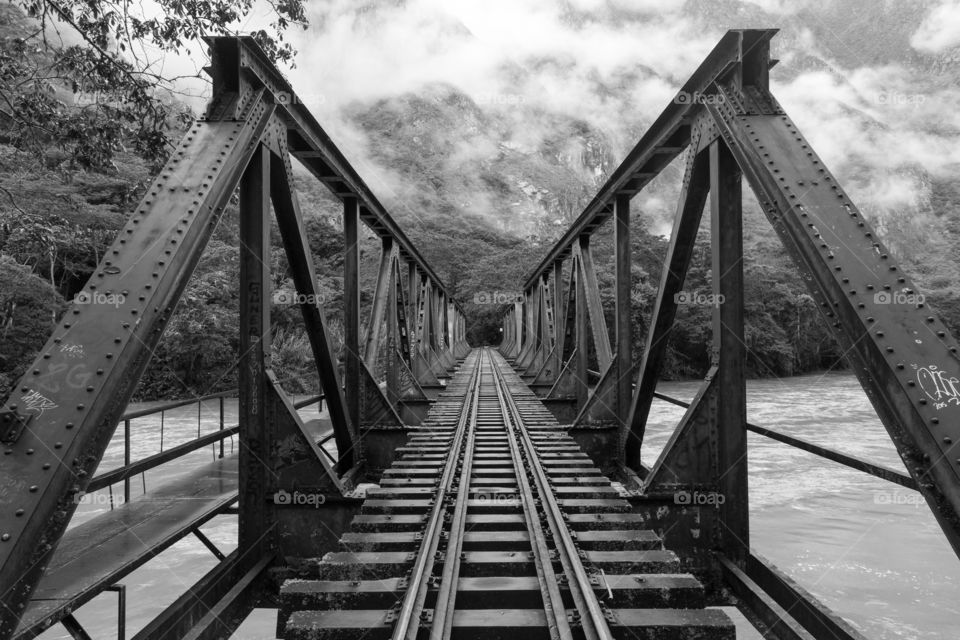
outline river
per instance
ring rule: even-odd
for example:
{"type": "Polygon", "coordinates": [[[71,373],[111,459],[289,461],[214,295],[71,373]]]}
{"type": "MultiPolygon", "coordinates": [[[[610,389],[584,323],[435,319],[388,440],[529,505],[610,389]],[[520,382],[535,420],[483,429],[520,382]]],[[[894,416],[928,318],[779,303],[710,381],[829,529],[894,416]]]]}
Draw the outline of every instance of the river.
{"type": "MultiPolygon", "coordinates": [[[[749,482],[752,547],[873,640],[956,640],[960,608],[960,564],[929,510],[916,493],[752,433],[749,437],[749,482]]],[[[848,374],[834,373],[748,382],[748,419],[754,423],[900,470],[904,470],[892,444],[856,380],[848,374]]],[[[214,556],[192,536],[181,541],[122,581],[128,586],[128,638],[216,563],[214,556]]],[[[104,593],[78,611],[76,616],[96,640],[116,638],[116,593],[104,593]]],[[[682,413],[681,408],[655,401],[648,426],[643,462],[652,465],[682,413]]],[[[196,406],[166,413],[163,426],[164,449],[197,436],[196,406]]],[[[160,444],[160,423],[154,418],[133,422],[133,460],[158,452],[160,444]]],[[[147,489],[212,458],[214,451],[205,448],[146,475],[147,489]]],[[[257,610],[233,637],[243,640],[273,640],[275,614],[257,610]]],[[[202,529],[225,553],[234,548],[237,529],[235,517],[221,516],[202,529]]],[[[698,385],[694,382],[662,383],[658,391],[686,400],[692,398],[698,385]]],[[[103,470],[117,466],[124,459],[121,428],[100,465],[103,470]]],[[[101,497],[79,506],[74,525],[110,507],[101,497]]],[[[213,402],[204,408],[204,433],[216,427],[218,406],[213,402]]],[[[43,640],[70,639],[58,625],[40,636],[43,640]]],[[[226,401],[226,424],[236,424],[236,401],[226,401]]],[[[304,418],[318,417],[314,408],[303,409],[304,418]]],[[[134,498],[143,484],[133,482],[134,498]]]]}

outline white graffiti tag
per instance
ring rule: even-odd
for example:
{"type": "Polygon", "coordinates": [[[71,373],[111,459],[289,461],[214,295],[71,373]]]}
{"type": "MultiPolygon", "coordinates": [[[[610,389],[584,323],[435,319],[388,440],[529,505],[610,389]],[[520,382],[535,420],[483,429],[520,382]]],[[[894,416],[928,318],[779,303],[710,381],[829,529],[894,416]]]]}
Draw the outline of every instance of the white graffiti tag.
{"type": "Polygon", "coordinates": [[[53,409],[59,407],[56,403],[42,395],[36,391],[31,391],[19,399],[25,403],[25,409],[29,411],[35,411],[41,416],[46,409],[53,409]]]}
{"type": "Polygon", "coordinates": [[[914,365],[917,372],[917,381],[919,386],[934,403],[936,409],[944,408],[949,404],[960,405],[960,379],[939,368],[935,364],[920,368],[914,365]]]}
{"type": "Polygon", "coordinates": [[[79,344],[73,344],[67,343],[60,346],[60,352],[65,354],[66,357],[75,359],[78,358],[83,358],[85,354],[83,346],[79,344]]]}

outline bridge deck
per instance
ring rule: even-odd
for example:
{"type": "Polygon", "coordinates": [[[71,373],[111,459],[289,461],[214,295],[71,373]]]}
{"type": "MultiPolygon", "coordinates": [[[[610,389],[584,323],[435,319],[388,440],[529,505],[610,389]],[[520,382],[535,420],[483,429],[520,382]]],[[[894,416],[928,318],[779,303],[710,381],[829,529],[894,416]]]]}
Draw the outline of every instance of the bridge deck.
{"type": "Polygon", "coordinates": [[[238,488],[237,458],[235,454],[198,468],[182,478],[166,484],[68,531],[61,540],[30,601],[15,635],[18,640],[32,638],[111,585],[222,511],[236,501],[238,488]]]}
{"type": "Polygon", "coordinates": [[[383,474],[378,488],[369,490],[360,512],[336,549],[319,558],[302,558],[281,588],[278,633],[287,640],[336,640],[426,636],[428,631],[446,638],[478,640],[525,636],[529,638],[697,638],[701,640],[734,640],[735,625],[723,611],[708,608],[704,585],[684,569],[678,556],[664,547],[662,539],[593,463],[497,352],[484,349],[470,353],[420,427],[397,452],[398,458],[383,474]]]}

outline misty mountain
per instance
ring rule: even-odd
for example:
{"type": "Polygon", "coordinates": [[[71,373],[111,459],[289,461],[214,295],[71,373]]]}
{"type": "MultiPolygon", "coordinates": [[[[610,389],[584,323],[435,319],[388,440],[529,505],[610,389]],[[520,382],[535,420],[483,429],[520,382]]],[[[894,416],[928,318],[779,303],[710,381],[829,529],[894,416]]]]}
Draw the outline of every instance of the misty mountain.
{"type": "MultiPolygon", "coordinates": [[[[471,80],[427,83],[400,93],[371,100],[354,100],[344,107],[345,118],[364,135],[366,156],[382,199],[400,219],[462,218],[546,248],[573,220],[670,98],[637,92],[637,86],[679,87],[706,52],[684,54],[690,62],[682,71],[669,61],[673,51],[661,51],[662,67],[639,60],[602,73],[586,70],[560,46],[558,51],[505,61],[492,73],[497,92],[471,90],[471,80]],[[535,92],[543,77],[570,81],[570,87],[606,109],[600,117],[593,105],[579,114],[567,103],[554,105],[535,92]]],[[[937,147],[957,146],[960,121],[946,111],[958,102],[956,48],[931,54],[910,43],[937,2],[925,0],[780,3],[784,11],[766,11],[757,4],[736,0],[690,0],[673,18],[711,46],[727,28],[777,26],[772,53],[781,61],[771,73],[774,92],[899,257],[918,266],[928,259],[931,245],[946,253],[955,242],[942,222],[957,218],[959,203],[951,179],[960,167],[956,154],[937,154],[937,147]]],[[[585,34],[600,29],[618,32],[648,27],[663,17],[610,4],[598,10],[578,10],[572,1],[560,15],[561,27],[585,34]]],[[[633,203],[653,232],[667,234],[682,173],[676,162],[633,203]]],[[[356,11],[358,29],[373,30],[407,3],[367,3],[356,11]]],[[[470,28],[446,20],[442,38],[475,39],[470,28]]],[[[917,275],[924,286],[936,286],[922,267],[917,275]]],[[[955,264],[934,270],[956,277],[955,264]]]]}

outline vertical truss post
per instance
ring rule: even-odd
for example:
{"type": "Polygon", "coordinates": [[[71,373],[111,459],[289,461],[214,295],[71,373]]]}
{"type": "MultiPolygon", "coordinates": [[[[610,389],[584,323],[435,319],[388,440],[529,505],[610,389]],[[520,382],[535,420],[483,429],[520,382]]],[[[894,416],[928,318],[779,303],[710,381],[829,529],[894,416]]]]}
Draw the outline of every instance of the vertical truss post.
{"type": "MultiPolygon", "coordinates": [[[[398,322],[398,308],[399,304],[397,286],[400,276],[392,270],[390,281],[388,285],[387,320],[386,355],[386,384],[387,398],[395,407],[400,397],[400,379],[399,346],[400,330],[398,322]]],[[[391,264],[398,269],[399,265],[395,260],[391,260],[391,264]]]]}
{"type": "Polygon", "coordinates": [[[501,340],[498,349],[501,354],[506,358],[510,357],[512,337],[511,333],[513,308],[511,307],[505,312],[501,318],[500,333],[501,331],[501,340]]]}
{"type": "Polygon", "coordinates": [[[539,346],[539,334],[542,300],[542,280],[538,279],[528,292],[525,304],[526,312],[526,322],[523,348],[516,364],[520,372],[524,373],[536,356],[539,346]]]}
{"type": "Polygon", "coordinates": [[[630,195],[618,194],[614,204],[614,222],[616,301],[615,319],[617,378],[616,390],[617,398],[617,416],[622,429],[626,428],[632,393],[632,358],[631,353],[632,345],[631,322],[631,266],[632,262],[630,232],[630,195]]]}
{"type": "Polygon", "coordinates": [[[533,295],[533,291],[529,289],[524,292],[524,299],[522,303],[522,323],[520,327],[519,342],[520,347],[515,365],[521,365],[525,359],[530,346],[532,333],[533,295]]]}
{"type": "Polygon", "coordinates": [[[585,405],[589,394],[588,375],[588,352],[589,348],[588,329],[588,316],[585,302],[586,296],[582,266],[579,255],[573,263],[576,283],[575,312],[574,318],[575,330],[575,341],[576,347],[574,353],[575,360],[574,379],[578,413],[585,405]]]}
{"type": "Polygon", "coordinates": [[[360,316],[359,263],[359,203],[356,198],[346,197],[343,201],[344,209],[343,218],[344,240],[344,314],[343,318],[344,328],[344,390],[348,413],[353,424],[359,427],[360,421],[360,342],[359,320],[360,316]]]}
{"type": "Polygon", "coordinates": [[[258,548],[266,550],[269,521],[267,507],[270,437],[266,406],[266,371],[270,350],[270,151],[260,143],[247,168],[240,186],[240,249],[239,426],[239,534],[238,547],[246,553],[258,548]]]}
{"type": "Polygon", "coordinates": [[[519,356],[521,345],[523,325],[523,302],[517,299],[514,303],[513,318],[513,327],[512,334],[513,344],[511,350],[510,356],[515,359],[519,356]]]}
{"type": "Polygon", "coordinates": [[[581,234],[579,240],[580,269],[583,275],[584,297],[583,301],[588,313],[591,332],[601,375],[605,373],[612,361],[613,356],[599,293],[599,288],[592,259],[592,253],[589,234],[581,234]]]}
{"type": "Polygon", "coordinates": [[[431,309],[431,328],[433,355],[434,360],[438,361],[444,345],[444,331],[442,321],[441,298],[439,289],[432,280],[429,285],[431,309]]]}
{"type": "Polygon", "coordinates": [[[563,365],[564,328],[566,314],[563,308],[563,287],[562,280],[563,260],[556,260],[553,265],[553,348],[550,365],[552,369],[551,382],[555,382],[560,373],[563,365]]]}
{"type": "Polygon", "coordinates": [[[448,346],[452,357],[456,359],[456,346],[458,341],[457,337],[456,326],[457,319],[455,309],[453,303],[447,300],[445,295],[445,307],[447,319],[446,325],[449,337],[449,342],[448,346]]]}
{"type": "Polygon", "coordinates": [[[712,247],[713,291],[715,298],[712,356],[717,367],[718,401],[716,421],[718,436],[718,489],[725,499],[720,507],[721,529],[721,544],[729,557],[736,562],[743,562],[749,554],[749,538],[747,476],[747,453],[744,324],[741,170],[727,147],[721,140],[710,145],[710,191],[712,247]]]}
{"type": "Polygon", "coordinates": [[[364,363],[371,372],[375,372],[378,359],[382,326],[388,302],[389,292],[391,288],[393,257],[393,239],[389,236],[383,236],[381,240],[381,249],[380,264],[371,314],[366,330],[365,346],[363,352],[364,363]]]}
{"type": "Polygon", "coordinates": [[[432,319],[432,295],[431,284],[424,275],[421,280],[420,289],[421,289],[420,300],[421,309],[420,314],[421,321],[420,326],[421,350],[424,356],[425,360],[431,363],[431,358],[434,342],[432,319]]]}
{"type": "Polygon", "coordinates": [[[438,303],[440,315],[440,325],[444,340],[441,356],[445,366],[449,369],[455,364],[452,345],[452,337],[450,329],[450,321],[449,310],[446,293],[438,288],[438,303]]]}
{"type": "Polygon", "coordinates": [[[419,344],[420,336],[418,319],[420,282],[415,261],[410,260],[407,264],[407,303],[408,307],[407,318],[409,330],[409,341],[412,357],[419,353],[419,344]]]}

